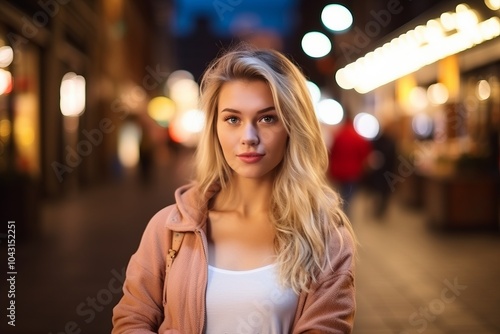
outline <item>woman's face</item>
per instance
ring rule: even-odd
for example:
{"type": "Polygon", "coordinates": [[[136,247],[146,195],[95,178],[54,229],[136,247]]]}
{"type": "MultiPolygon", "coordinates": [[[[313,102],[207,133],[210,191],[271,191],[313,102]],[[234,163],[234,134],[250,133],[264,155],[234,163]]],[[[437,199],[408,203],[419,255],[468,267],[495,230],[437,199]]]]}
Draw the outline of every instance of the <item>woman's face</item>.
{"type": "Polygon", "coordinates": [[[246,178],[267,178],[284,157],[288,135],[274,107],[274,103],[270,88],[264,81],[254,80],[250,81],[236,80],[223,84],[219,95],[217,117],[217,134],[225,159],[236,175],[246,178]]]}

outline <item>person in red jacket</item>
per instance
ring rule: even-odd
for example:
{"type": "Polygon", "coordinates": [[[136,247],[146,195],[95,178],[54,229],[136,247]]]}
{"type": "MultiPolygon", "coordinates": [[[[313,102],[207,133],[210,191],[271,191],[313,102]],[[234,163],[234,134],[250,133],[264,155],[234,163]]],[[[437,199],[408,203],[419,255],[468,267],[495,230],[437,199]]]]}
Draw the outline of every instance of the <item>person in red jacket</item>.
{"type": "Polygon", "coordinates": [[[336,187],[337,186],[341,196],[344,201],[344,206],[347,211],[354,194],[363,175],[368,157],[372,151],[372,147],[370,142],[355,131],[352,119],[348,116],[341,127],[334,135],[329,157],[329,177],[336,187]]]}

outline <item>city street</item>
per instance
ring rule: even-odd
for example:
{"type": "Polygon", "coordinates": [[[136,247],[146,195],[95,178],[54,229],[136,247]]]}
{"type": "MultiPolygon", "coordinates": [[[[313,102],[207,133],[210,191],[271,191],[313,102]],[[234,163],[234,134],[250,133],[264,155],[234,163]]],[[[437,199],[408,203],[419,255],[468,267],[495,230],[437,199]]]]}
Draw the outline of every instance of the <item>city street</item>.
{"type": "MultiPolygon", "coordinates": [[[[2,320],[0,333],[53,333],[110,333],[112,309],[121,296],[121,287],[127,262],[136,248],[149,218],[157,211],[172,202],[174,189],[188,179],[191,168],[190,153],[180,153],[163,160],[151,176],[151,181],[145,184],[135,174],[125,175],[121,180],[80,191],[63,199],[44,202],[41,206],[40,232],[16,243],[16,257],[17,271],[15,291],[16,315],[15,327],[7,325],[7,319],[2,320]]],[[[463,233],[447,233],[428,230],[423,213],[403,208],[394,196],[385,219],[377,221],[369,215],[370,197],[364,193],[359,193],[353,203],[353,224],[360,242],[356,281],[358,309],[354,334],[377,333],[437,333],[492,334],[500,332],[500,320],[497,313],[500,308],[500,268],[497,263],[500,256],[500,235],[491,232],[463,233]]],[[[1,284],[2,307],[6,307],[6,284],[1,284]]],[[[2,244],[1,253],[6,254],[6,246],[2,244]]]]}

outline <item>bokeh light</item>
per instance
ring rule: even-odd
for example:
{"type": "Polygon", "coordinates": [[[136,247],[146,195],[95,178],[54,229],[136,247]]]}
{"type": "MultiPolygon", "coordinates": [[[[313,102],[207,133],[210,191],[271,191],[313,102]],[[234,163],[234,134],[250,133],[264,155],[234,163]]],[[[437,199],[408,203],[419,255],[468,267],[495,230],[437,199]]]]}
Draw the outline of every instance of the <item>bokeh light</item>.
{"type": "Polygon", "coordinates": [[[485,0],[485,3],[488,8],[492,10],[500,10],[500,0],[485,0]]]}
{"type": "Polygon", "coordinates": [[[466,4],[460,4],[456,6],[456,12],[457,14],[456,19],[457,29],[460,30],[467,31],[475,27],[479,21],[478,17],[475,11],[470,9],[470,7],[466,4]]]}
{"type": "Polygon", "coordinates": [[[167,97],[170,93],[170,91],[177,81],[186,79],[189,80],[194,81],[194,77],[189,71],[183,70],[176,70],[169,75],[165,85],[164,92],[167,97]]]}
{"type": "Polygon", "coordinates": [[[412,128],[415,134],[421,137],[425,138],[431,135],[433,130],[433,123],[432,119],[429,115],[422,113],[418,113],[420,114],[415,115],[412,120],[412,128]]]}
{"type": "Polygon", "coordinates": [[[1,121],[0,119],[0,137],[1,139],[5,139],[9,137],[11,133],[11,124],[10,120],[6,119],[2,119],[1,121]]]}
{"type": "Polygon", "coordinates": [[[380,129],[380,125],[376,117],[367,113],[364,112],[357,114],[354,118],[353,124],[355,129],[358,134],[368,139],[372,139],[376,138],[379,133],[380,129]]]}
{"type": "Polygon", "coordinates": [[[200,110],[195,109],[191,109],[183,113],[180,121],[183,129],[188,133],[192,134],[196,134],[201,132],[203,128],[205,119],[205,114],[200,110]]]}
{"type": "Polygon", "coordinates": [[[118,155],[120,163],[125,167],[130,168],[134,167],[138,164],[140,157],[140,144],[142,136],[142,132],[140,128],[136,123],[130,122],[125,122],[120,129],[118,141],[118,155]]]}
{"type": "Polygon", "coordinates": [[[329,125],[333,125],[337,124],[341,122],[344,116],[344,112],[343,108],[340,103],[333,99],[325,99],[316,104],[316,111],[319,121],[325,124],[329,125]]]}
{"type": "Polygon", "coordinates": [[[319,102],[321,98],[321,91],[320,89],[314,82],[310,81],[306,81],[306,84],[308,89],[311,96],[312,102],[315,103],[319,102]]]}
{"type": "Polygon", "coordinates": [[[183,111],[191,109],[198,107],[199,93],[199,87],[197,83],[193,80],[189,79],[180,79],[175,81],[170,88],[170,92],[169,96],[175,103],[178,109],[179,110],[183,111]]]}
{"type": "Polygon", "coordinates": [[[491,87],[488,81],[486,80],[480,80],[477,84],[476,92],[476,96],[477,96],[480,101],[486,100],[490,97],[491,93],[491,87]]]}
{"type": "Polygon", "coordinates": [[[9,46],[4,46],[0,47],[0,67],[5,67],[9,66],[12,62],[14,57],[14,53],[12,48],[9,46]]]}
{"type": "Polygon", "coordinates": [[[327,36],[319,32],[310,32],[306,33],[302,39],[301,45],[304,52],[309,56],[313,58],[320,58],[325,56],[331,51],[332,47],[331,42],[327,36]]]}
{"type": "Polygon", "coordinates": [[[65,116],[78,116],[82,114],[85,109],[86,89],[86,82],[84,77],[76,74],[71,71],[63,76],[60,88],[60,105],[61,113],[65,116]]]}
{"type": "Polygon", "coordinates": [[[440,23],[446,31],[450,31],[456,28],[456,16],[454,13],[448,12],[444,12],[446,13],[442,13],[440,17],[440,23]]]}
{"type": "Polygon", "coordinates": [[[176,106],[174,102],[170,99],[164,96],[159,96],[152,99],[148,104],[147,109],[148,115],[156,121],[160,125],[164,127],[168,126],[170,122],[175,115],[176,110],[176,106]]]}
{"type": "Polygon", "coordinates": [[[7,94],[11,91],[12,87],[12,76],[10,72],[2,69],[0,69],[0,95],[7,94]]]}
{"type": "Polygon", "coordinates": [[[32,120],[26,116],[19,116],[14,124],[14,131],[16,142],[21,146],[27,147],[33,144],[35,139],[34,125],[32,120]]]}
{"type": "Polygon", "coordinates": [[[409,102],[412,109],[415,110],[419,111],[425,109],[428,105],[427,91],[425,88],[421,87],[415,87],[410,91],[409,96],[409,102]]]}
{"type": "Polygon", "coordinates": [[[440,83],[437,83],[430,85],[427,90],[427,97],[429,101],[430,102],[435,105],[440,105],[445,103],[448,101],[449,95],[447,87],[444,84],[440,83]]]}
{"type": "Polygon", "coordinates": [[[169,128],[169,134],[173,141],[184,145],[188,147],[193,147],[197,145],[198,141],[199,135],[203,128],[205,119],[205,114],[200,110],[196,109],[192,109],[181,113],[178,117],[174,120],[169,128]]]}
{"type": "Polygon", "coordinates": [[[323,24],[329,29],[333,31],[338,32],[343,31],[351,27],[353,21],[353,17],[350,11],[345,7],[339,4],[331,4],[324,7],[321,14],[321,19],[323,24]]]}

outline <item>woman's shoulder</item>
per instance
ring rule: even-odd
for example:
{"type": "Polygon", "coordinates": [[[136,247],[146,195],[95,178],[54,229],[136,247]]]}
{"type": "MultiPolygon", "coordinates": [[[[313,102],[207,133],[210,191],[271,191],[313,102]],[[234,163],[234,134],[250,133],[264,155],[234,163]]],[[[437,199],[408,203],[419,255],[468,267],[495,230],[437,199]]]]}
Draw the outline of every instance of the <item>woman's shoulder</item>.
{"type": "Polygon", "coordinates": [[[206,194],[203,194],[195,183],[190,183],[180,187],[175,190],[175,201],[156,212],[150,220],[149,224],[152,228],[157,230],[166,228],[175,231],[189,231],[198,227],[203,224],[203,218],[206,214],[206,194]]]}
{"type": "Polygon", "coordinates": [[[175,204],[170,204],[157,211],[149,220],[146,226],[142,237],[151,241],[151,239],[157,239],[162,237],[166,231],[170,229],[168,223],[176,213],[177,209],[175,204]]]}
{"type": "Polygon", "coordinates": [[[356,241],[352,229],[344,225],[337,227],[336,231],[332,231],[332,236],[328,245],[327,245],[333,271],[336,272],[353,272],[354,270],[356,247],[356,241]]]}
{"type": "Polygon", "coordinates": [[[169,219],[172,215],[176,213],[177,209],[175,202],[164,207],[156,212],[151,218],[149,224],[151,224],[156,225],[160,227],[164,227],[166,226],[169,219]]]}
{"type": "Polygon", "coordinates": [[[156,229],[163,229],[169,226],[169,222],[173,222],[177,221],[180,215],[179,210],[179,203],[182,207],[184,201],[185,193],[188,192],[192,192],[192,184],[187,184],[177,188],[174,192],[175,200],[157,211],[150,219],[148,224],[148,228],[156,229]]]}

